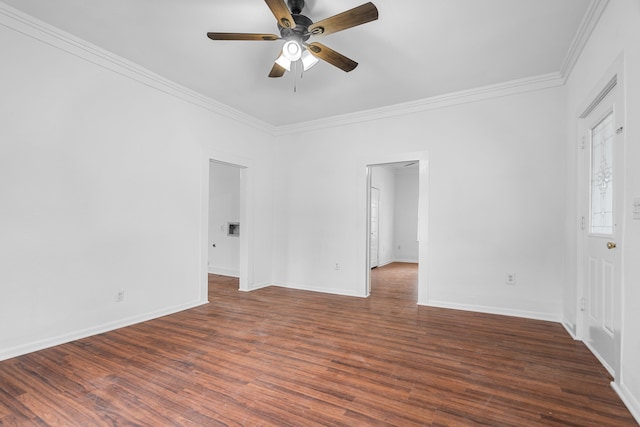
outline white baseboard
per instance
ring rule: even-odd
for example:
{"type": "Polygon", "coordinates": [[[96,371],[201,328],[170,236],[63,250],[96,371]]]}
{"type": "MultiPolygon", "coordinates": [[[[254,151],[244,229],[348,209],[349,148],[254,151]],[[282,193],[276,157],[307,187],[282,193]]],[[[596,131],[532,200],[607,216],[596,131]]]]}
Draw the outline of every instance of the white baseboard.
{"type": "Polygon", "coordinates": [[[395,263],[410,263],[417,264],[418,262],[417,260],[399,259],[393,259],[395,260],[391,260],[380,262],[376,267],[380,268],[381,267],[395,263]]]}
{"type": "Polygon", "coordinates": [[[575,325],[571,325],[565,318],[561,323],[562,325],[570,336],[575,340],[579,340],[579,339],[576,334],[575,327],[575,325]]]}
{"type": "Polygon", "coordinates": [[[616,392],[637,422],[640,426],[640,403],[632,393],[628,389],[624,384],[619,384],[615,382],[611,382],[611,386],[616,392]]]}
{"type": "Polygon", "coordinates": [[[552,313],[528,311],[522,310],[508,309],[497,307],[481,306],[477,305],[453,303],[440,301],[435,301],[431,300],[426,304],[420,304],[422,305],[436,307],[483,313],[517,317],[561,323],[561,315],[552,313]]]}
{"type": "Polygon", "coordinates": [[[379,264],[375,267],[382,267],[391,264],[396,261],[390,260],[386,260],[388,261],[383,261],[379,262],[379,264]]]}
{"type": "Polygon", "coordinates": [[[392,262],[407,263],[412,263],[417,264],[420,262],[416,259],[396,259],[392,262]]]}
{"type": "Polygon", "coordinates": [[[239,291],[246,292],[250,292],[261,289],[266,288],[272,286],[272,284],[270,283],[263,283],[261,284],[256,284],[252,285],[249,289],[239,289],[239,291]]]}
{"type": "Polygon", "coordinates": [[[345,291],[344,289],[326,288],[322,288],[311,286],[295,284],[275,283],[271,286],[275,286],[291,289],[316,292],[330,294],[346,296],[359,297],[367,297],[359,294],[351,291],[345,291]]]}
{"type": "Polygon", "coordinates": [[[208,272],[209,274],[213,274],[231,277],[238,278],[239,278],[239,270],[223,268],[221,267],[209,266],[208,268],[208,272]]]}
{"type": "Polygon", "coordinates": [[[71,332],[61,335],[5,349],[0,350],[0,361],[52,347],[91,336],[107,332],[168,315],[206,304],[209,301],[197,301],[152,312],[134,316],[107,323],[93,327],[71,332]]]}
{"type": "Polygon", "coordinates": [[[593,355],[601,364],[608,372],[611,376],[615,378],[616,376],[616,372],[593,347],[589,342],[588,340],[582,340],[582,342],[589,350],[593,355]]]}

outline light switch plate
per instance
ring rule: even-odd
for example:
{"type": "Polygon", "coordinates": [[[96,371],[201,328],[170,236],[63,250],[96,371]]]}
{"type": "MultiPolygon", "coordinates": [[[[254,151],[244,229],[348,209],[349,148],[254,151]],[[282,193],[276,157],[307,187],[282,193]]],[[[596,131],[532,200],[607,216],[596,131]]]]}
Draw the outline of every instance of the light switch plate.
{"type": "Polygon", "coordinates": [[[637,197],[633,199],[633,219],[636,220],[640,220],[640,197],[637,197]]]}

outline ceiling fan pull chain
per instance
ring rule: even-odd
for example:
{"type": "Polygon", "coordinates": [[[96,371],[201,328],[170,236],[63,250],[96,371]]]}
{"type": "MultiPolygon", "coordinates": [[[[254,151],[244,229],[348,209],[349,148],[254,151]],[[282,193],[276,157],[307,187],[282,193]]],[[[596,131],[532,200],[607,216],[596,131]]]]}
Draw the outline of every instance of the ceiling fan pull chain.
{"type": "Polygon", "coordinates": [[[294,73],[293,71],[294,79],[294,93],[297,93],[297,62],[299,61],[295,61],[293,65],[294,65],[294,73]]]}

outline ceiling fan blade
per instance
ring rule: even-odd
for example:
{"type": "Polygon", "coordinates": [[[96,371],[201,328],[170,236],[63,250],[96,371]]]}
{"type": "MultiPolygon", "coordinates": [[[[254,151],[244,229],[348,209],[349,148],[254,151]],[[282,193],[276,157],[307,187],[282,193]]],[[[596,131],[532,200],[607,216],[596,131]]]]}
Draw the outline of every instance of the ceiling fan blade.
{"type": "Polygon", "coordinates": [[[227,40],[250,41],[272,41],[280,39],[280,37],[276,35],[272,34],[266,34],[244,33],[234,33],[212,32],[208,32],[207,35],[210,39],[215,40],[227,40]]]}
{"type": "Polygon", "coordinates": [[[310,26],[309,27],[308,31],[314,35],[325,35],[330,34],[360,25],[369,22],[373,21],[378,19],[378,11],[376,7],[373,3],[369,2],[365,4],[315,23],[310,26]]]}
{"type": "Polygon", "coordinates": [[[274,63],[274,65],[271,70],[268,77],[273,78],[277,78],[281,77],[285,74],[286,70],[285,68],[276,63],[274,63]]]}
{"type": "Polygon", "coordinates": [[[296,24],[291,14],[287,5],[284,0],[264,0],[272,12],[278,22],[282,27],[287,28],[295,28],[296,24]]]}
{"type": "Polygon", "coordinates": [[[313,42],[305,45],[311,54],[318,58],[323,60],[341,69],[346,72],[350,72],[357,67],[358,63],[335,51],[317,42],[313,42]]]}

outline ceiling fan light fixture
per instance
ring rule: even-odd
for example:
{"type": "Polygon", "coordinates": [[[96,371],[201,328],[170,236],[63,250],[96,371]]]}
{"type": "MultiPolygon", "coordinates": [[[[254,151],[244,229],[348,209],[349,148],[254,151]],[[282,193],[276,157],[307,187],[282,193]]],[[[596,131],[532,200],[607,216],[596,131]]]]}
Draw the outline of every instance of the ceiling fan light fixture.
{"type": "Polygon", "coordinates": [[[291,61],[288,59],[282,54],[275,60],[275,63],[279,65],[288,71],[290,71],[291,67],[291,61]]]}
{"type": "Polygon", "coordinates": [[[319,60],[314,56],[306,49],[305,49],[302,54],[301,58],[303,66],[303,70],[306,71],[311,68],[319,62],[319,60]]]}
{"type": "Polygon", "coordinates": [[[302,62],[303,71],[312,68],[320,59],[346,72],[350,72],[357,67],[358,63],[318,42],[306,43],[311,37],[332,34],[358,26],[378,19],[379,15],[376,6],[370,1],[354,8],[315,22],[306,16],[301,14],[305,6],[305,0],[264,0],[276,19],[280,35],[273,34],[247,33],[208,32],[207,36],[212,40],[272,41],[281,40],[285,41],[281,48],[281,53],[269,73],[269,78],[278,78],[283,76],[285,72],[291,70],[291,63],[302,62]]]}
{"type": "Polygon", "coordinates": [[[282,53],[285,58],[291,62],[294,62],[300,59],[302,55],[302,47],[297,41],[293,40],[289,40],[283,45],[282,53]]]}

